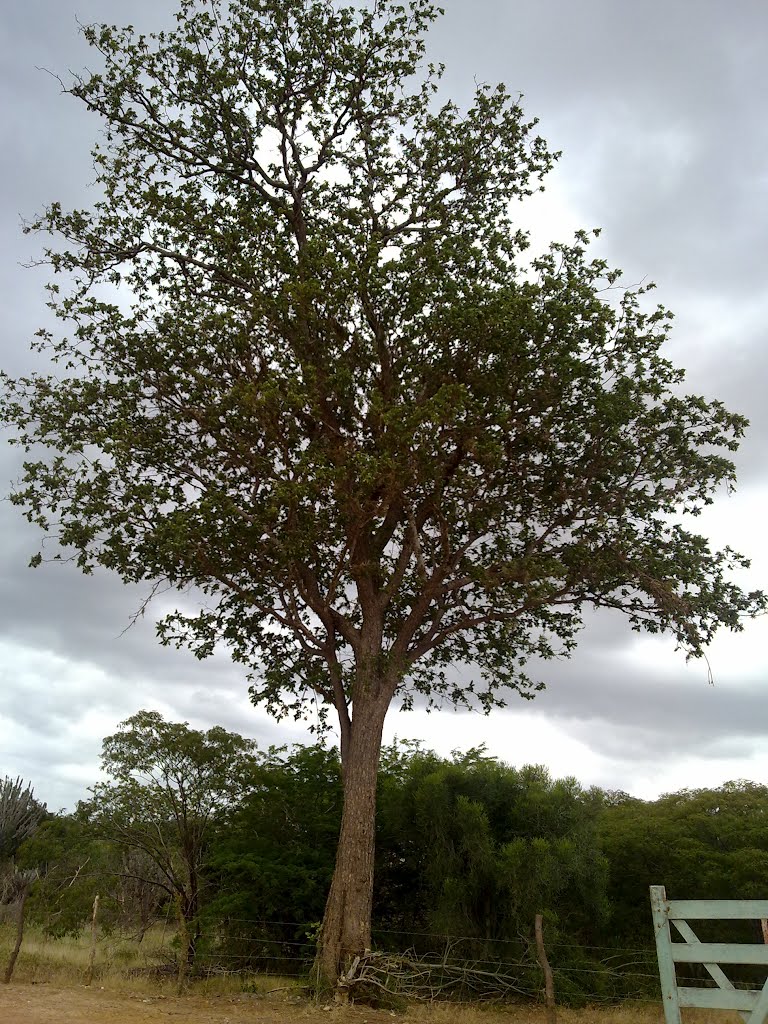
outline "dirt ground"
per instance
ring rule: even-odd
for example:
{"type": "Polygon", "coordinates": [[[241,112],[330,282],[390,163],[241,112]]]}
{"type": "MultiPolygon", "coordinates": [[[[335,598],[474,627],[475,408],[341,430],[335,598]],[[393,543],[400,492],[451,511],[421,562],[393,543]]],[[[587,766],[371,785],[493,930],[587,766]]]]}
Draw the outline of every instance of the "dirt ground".
{"type": "Polygon", "coordinates": [[[154,1024],[177,1021],[181,1024],[287,1024],[294,1021],[304,1024],[325,1024],[342,1015],[348,1024],[376,1024],[393,1019],[390,1013],[379,1011],[363,1012],[357,1008],[334,1008],[328,1011],[303,1003],[270,1002],[258,997],[216,998],[203,998],[196,996],[173,997],[119,994],[86,988],[58,988],[47,985],[14,985],[0,986],[0,1023],[5,1024],[154,1024]]]}
{"type": "MultiPolygon", "coordinates": [[[[177,1021],[181,1024],[334,1024],[380,1024],[397,1021],[407,1024],[544,1024],[544,1011],[534,1007],[488,1010],[457,1006],[414,1007],[405,1014],[359,1007],[326,1007],[300,1002],[270,1000],[260,996],[215,997],[185,996],[181,998],[118,993],[80,987],[62,988],[45,984],[13,984],[0,987],[0,1024],[159,1024],[177,1021]]],[[[663,1024],[663,1012],[655,1007],[609,1007],[604,1009],[558,1010],[558,1024],[663,1024]]],[[[691,1012],[690,1024],[729,1024],[740,1021],[736,1015],[691,1012]]]]}

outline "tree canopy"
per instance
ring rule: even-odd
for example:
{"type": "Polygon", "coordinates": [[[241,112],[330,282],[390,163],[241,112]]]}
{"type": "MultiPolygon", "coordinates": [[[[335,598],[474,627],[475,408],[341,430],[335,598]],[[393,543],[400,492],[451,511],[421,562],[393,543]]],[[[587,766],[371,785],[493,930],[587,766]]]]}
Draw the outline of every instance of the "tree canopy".
{"type": "Polygon", "coordinates": [[[618,608],[635,629],[669,632],[692,655],[699,655],[721,624],[739,630],[743,616],[765,608],[762,594],[742,592],[728,573],[746,561],[729,549],[719,552],[681,522],[735,482],[731,456],[747,423],[718,402],[682,392],[683,373],[662,354],[671,317],[645,301],[646,288],[621,288],[619,272],[590,257],[586,232],[530,261],[514,212],[551,167],[555,158],[505,87],[480,84],[467,111],[438,96],[442,68],[427,63],[424,35],[439,11],[429,0],[340,7],[326,0],[181,0],[174,29],[149,36],[100,24],[84,29],[102,67],[64,86],[98,116],[104,136],[93,153],[101,196],[90,209],[67,211],[54,201],[27,229],[52,234],[50,304],[70,332],[63,337],[42,330],[38,344],[56,361],[56,374],[7,379],[0,413],[29,455],[14,501],[87,572],[101,564],[127,580],[203,593],[199,612],[182,607],[158,625],[162,642],[188,645],[202,658],[223,642],[252,673],[252,696],[276,714],[302,714],[308,694],[339,716],[346,797],[336,882],[329,903],[327,976],[369,936],[376,768],[384,718],[391,701],[503,704],[505,689],[531,693],[528,659],[572,651],[585,607],[618,608]],[[341,886],[363,903],[342,913],[341,886]],[[470,682],[455,673],[456,662],[475,666],[470,682]]]}

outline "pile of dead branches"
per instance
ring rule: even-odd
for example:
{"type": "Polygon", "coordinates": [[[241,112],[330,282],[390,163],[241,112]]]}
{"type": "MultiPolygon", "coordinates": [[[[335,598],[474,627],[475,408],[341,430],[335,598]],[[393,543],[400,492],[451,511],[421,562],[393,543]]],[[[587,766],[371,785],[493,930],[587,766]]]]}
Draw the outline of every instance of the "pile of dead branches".
{"type": "Polygon", "coordinates": [[[536,995],[531,984],[531,963],[498,963],[462,961],[419,956],[413,952],[398,954],[376,951],[368,951],[354,959],[339,980],[338,989],[341,999],[369,999],[378,993],[382,996],[412,1000],[437,1000],[456,999],[478,1001],[499,1001],[536,995]]]}

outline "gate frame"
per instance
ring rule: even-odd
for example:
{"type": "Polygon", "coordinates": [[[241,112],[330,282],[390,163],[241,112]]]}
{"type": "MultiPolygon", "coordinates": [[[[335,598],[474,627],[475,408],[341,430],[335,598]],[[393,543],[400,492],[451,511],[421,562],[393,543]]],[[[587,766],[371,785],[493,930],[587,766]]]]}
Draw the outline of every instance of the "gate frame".
{"type": "Polygon", "coordinates": [[[768,945],[743,943],[701,943],[687,920],[765,920],[768,916],[768,900],[667,900],[664,886],[652,885],[649,891],[654,926],[663,1004],[666,1024],[682,1024],[680,1010],[684,1007],[736,1010],[747,1024],[765,1024],[768,1020],[768,977],[761,990],[736,989],[718,964],[743,964],[768,966],[768,945]],[[677,986],[675,963],[691,963],[702,964],[717,984],[717,988],[677,986]],[[674,925],[684,941],[672,942],[670,922],[674,925]]]}

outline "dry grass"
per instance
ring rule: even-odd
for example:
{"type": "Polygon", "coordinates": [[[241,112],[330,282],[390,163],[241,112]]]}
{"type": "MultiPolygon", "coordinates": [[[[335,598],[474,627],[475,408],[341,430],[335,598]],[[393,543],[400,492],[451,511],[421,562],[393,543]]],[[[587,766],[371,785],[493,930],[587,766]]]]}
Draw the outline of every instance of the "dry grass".
{"type": "MultiPolygon", "coordinates": [[[[545,1013],[542,1007],[514,1007],[498,1009],[488,1009],[450,1004],[410,1008],[405,1018],[409,1023],[418,1024],[545,1024],[545,1013]]],[[[625,1004],[620,1006],[592,1007],[577,1010],[558,1007],[557,1014],[558,1024],[663,1024],[664,1018],[662,1007],[646,1004],[625,1004]]],[[[742,1024],[741,1018],[735,1014],[690,1010],[683,1012],[683,1024],[742,1024]]]]}
{"type": "MultiPolygon", "coordinates": [[[[169,996],[176,992],[176,980],[172,962],[175,954],[169,947],[170,936],[160,926],[147,932],[141,945],[132,937],[117,935],[101,936],[97,946],[93,985],[100,990],[130,995],[169,996]],[[167,977],[152,976],[151,969],[164,962],[171,968],[167,977]]],[[[39,985],[44,984],[65,987],[81,985],[85,977],[90,957],[90,937],[86,934],[53,939],[36,929],[27,928],[13,978],[15,983],[39,985]]],[[[239,995],[245,991],[257,995],[264,995],[276,988],[283,990],[299,989],[300,980],[263,975],[232,975],[204,976],[194,981],[192,989],[204,997],[239,995]]],[[[7,960],[12,940],[11,930],[3,927],[0,931],[0,970],[7,960]]]]}
{"type": "MultiPolygon", "coordinates": [[[[81,983],[85,976],[90,954],[90,938],[85,934],[54,939],[35,929],[27,928],[14,975],[14,981],[36,984],[68,985],[81,983]]],[[[101,985],[111,984],[125,978],[130,970],[146,966],[161,947],[161,934],[157,932],[147,935],[141,945],[131,938],[116,936],[104,936],[98,942],[95,963],[94,981],[101,985]]],[[[4,963],[10,948],[10,929],[4,929],[0,934],[0,963],[4,963]]]]}

